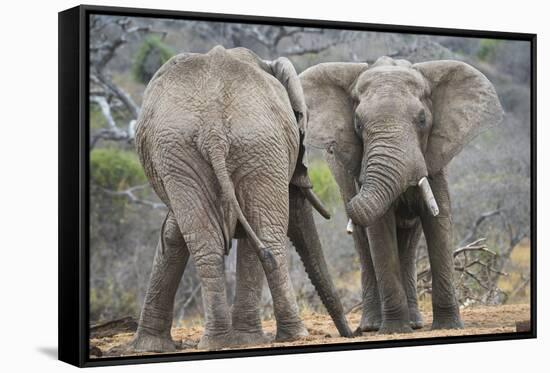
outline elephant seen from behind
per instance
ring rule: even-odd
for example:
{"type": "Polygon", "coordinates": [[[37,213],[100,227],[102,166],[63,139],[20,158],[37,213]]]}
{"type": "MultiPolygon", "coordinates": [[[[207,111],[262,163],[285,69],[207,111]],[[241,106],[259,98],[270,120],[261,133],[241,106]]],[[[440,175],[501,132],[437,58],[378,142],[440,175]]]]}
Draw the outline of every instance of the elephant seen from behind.
{"type": "Polygon", "coordinates": [[[307,119],[307,111],[299,79],[291,63],[285,58],[266,62],[245,48],[227,49],[219,46],[204,54],[182,54],[174,57],[161,67],[147,87],[136,131],[136,147],[146,174],[155,191],[169,210],[163,225],[137,332],[131,346],[136,351],[174,351],[175,345],[170,334],[176,290],[189,258],[193,258],[201,282],[205,312],[205,330],[199,344],[200,349],[215,349],[268,342],[262,330],[259,305],[265,272],[272,297],[277,325],[276,339],[280,341],[296,339],[308,334],[300,317],[288,270],[286,240],[288,236],[294,244],[316,289],[342,336],[352,335],[329,275],[313,219],[312,205],[327,217],[327,212],[315,196],[303,161],[304,147],[302,142],[307,119]],[[232,312],[228,307],[224,270],[224,259],[233,238],[238,238],[236,292],[232,312]]]}

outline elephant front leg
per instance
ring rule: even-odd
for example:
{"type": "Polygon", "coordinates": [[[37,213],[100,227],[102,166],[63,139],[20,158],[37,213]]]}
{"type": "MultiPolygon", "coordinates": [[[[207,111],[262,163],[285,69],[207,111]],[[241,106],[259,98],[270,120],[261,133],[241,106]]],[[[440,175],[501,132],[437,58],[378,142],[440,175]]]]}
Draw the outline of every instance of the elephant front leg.
{"type": "Polygon", "coordinates": [[[188,251],[173,214],[169,212],[163,224],[147,292],[145,298],[136,334],[130,346],[133,350],[138,351],[168,352],[176,350],[176,346],[171,337],[171,329],[175,295],[189,257],[188,251]]]}
{"type": "Polygon", "coordinates": [[[442,172],[429,181],[440,211],[438,216],[434,217],[425,208],[421,215],[423,228],[427,243],[430,265],[432,273],[432,298],[433,318],[432,329],[454,329],[464,327],[461,319],[453,282],[454,267],[452,253],[452,224],[449,192],[445,174],[442,172]]]}
{"type": "Polygon", "coordinates": [[[232,312],[232,325],[236,344],[243,345],[255,345],[268,343],[271,340],[263,333],[260,314],[260,306],[264,277],[263,270],[257,254],[248,239],[239,239],[237,249],[236,287],[235,296],[232,312]]]}
{"type": "Polygon", "coordinates": [[[421,227],[420,220],[417,218],[412,227],[402,228],[397,228],[397,238],[399,250],[399,255],[401,272],[401,276],[403,280],[403,285],[406,293],[409,310],[409,315],[412,329],[419,329],[423,327],[423,318],[418,308],[417,293],[417,282],[416,259],[416,255],[418,243],[421,233],[421,227]]]}
{"type": "Polygon", "coordinates": [[[390,209],[386,214],[375,223],[367,228],[368,238],[376,276],[380,298],[382,302],[382,322],[379,332],[380,334],[395,333],[403,333],[412,332],[409,316],[409,310],[406,296],[401,277],[396,232],[395,216],[394,211],[390,209]]]}

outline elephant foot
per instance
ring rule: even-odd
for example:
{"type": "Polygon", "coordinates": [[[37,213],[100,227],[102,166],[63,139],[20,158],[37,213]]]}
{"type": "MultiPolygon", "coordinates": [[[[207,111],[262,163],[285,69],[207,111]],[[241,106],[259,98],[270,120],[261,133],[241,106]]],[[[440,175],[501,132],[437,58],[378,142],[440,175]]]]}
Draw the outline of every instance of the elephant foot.
{"type": "Polygon", "coordinates": [[[455,316],[455,317],[448,318],[438,317],[434,317],[434,318],[431,329],[433,330],[444,329],[463,329],[464,325],[462,321],[459,316],[455,316]]]}
{"type": "Polygon", "coordinates": [[[267,344],[271,342],[271,338],[264,334],[262,330],[251,332],[242,331],[234,330],[232,337],[232,344],[235,345],[246,346],[267,344]]]}
{"type": "Polygon", "coordinates": [[[359,336],[364,332],[372,332],[377,331],[380,329],[382,322],[380,321],[372,321],[374,322],[369,322],[361,323],[354,332],[354,336],[359,336]]]}
{"type": "Polygon", "coordinates": [[[364,332],[373,332],[379,330],[382,323],[382,318],[380,314],[376,314],[368,316],[366,313],[363,313],[360,323],[356,330],[354,332],[354,336],[360,336],[364,332]]]}
{"type": "MultiPolygon", "coordinates": [[[[126,353],[145,352],[176,352],[178,345],[172,340],[170,336],[160,336],[138,331],[135,336],[133,340],[127,345],[123,348],[119,348],[118,352],[122,354],[126,353]]],[[[114,350],[111,352],[115,352],[114,350]]]]}
{"type": "Polygon", "coordinates": [[[412,329],[410,325],[410,321],[397,320],[399,321],[383,321],[377,334],[393,334],[412,333],[412,329]]]}
{"type": "Polygon", "coordinates": [[[278,323],[277,327],[277,331],[275,341],[278,342],[285,342],[297,340],[308,336],[309,334],[302,321],[295,323],[296,324],[280,326],[278,323]]]}
{"type": "Polygon", "coordinates": [[[411,328],[415,330],[423,328],[424,324],[422,315],[421,314],[418,310],[417,308],[410,310],[409,315],[411,328]]]}
{"type": "Polygon", "coordinates": [[[235,347],[235,342],[233,338],[233,333],[227,332],[228,333],[214,334],[216,335],[207,334],[203,334],[197,346],[198,349],[203,350],[219,350],[225,348],[235,347]]]}

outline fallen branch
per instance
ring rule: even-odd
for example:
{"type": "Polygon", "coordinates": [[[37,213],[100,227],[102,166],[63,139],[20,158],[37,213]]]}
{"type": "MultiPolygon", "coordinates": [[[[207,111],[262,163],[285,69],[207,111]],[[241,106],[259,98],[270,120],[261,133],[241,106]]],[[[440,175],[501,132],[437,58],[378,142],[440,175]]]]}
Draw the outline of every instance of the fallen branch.
{"type": "Polygon", "coordinates": [[[138,324],[137,320],[132,317],[125,317],[120,319],[110,321],[103,323],[97,324],[90,327],[90,338],[98,338],[111,337],[121,333],[125,333],[136,332],[138,324]]]}

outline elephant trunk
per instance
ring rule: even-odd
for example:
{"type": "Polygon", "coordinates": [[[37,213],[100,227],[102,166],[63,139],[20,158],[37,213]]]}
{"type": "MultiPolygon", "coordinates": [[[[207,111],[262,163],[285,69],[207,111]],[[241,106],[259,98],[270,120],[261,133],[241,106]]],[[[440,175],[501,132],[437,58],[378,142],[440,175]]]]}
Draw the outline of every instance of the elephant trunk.
{"type": "Polygon", "coordinates": [[[394,201],[410,186],[418,186],[421,195],[430,213],[435,217],[440,213],[427,177],[427,169],[424,157],[417,143],[409,141],[407,137],[401,132],[393,130],[393,132],[387,131],[378,133],[370,137],[364,144],[364,149],[368,149],[364,154],[360,176],[361,190],[347,205],[347,211],[351,220],[348,224],[347,231],[353,232],[353,223],[363,226],[370,226],[386,213],[394,201]]]}
{"type": "Polygon", "coordinates": [[[368,142],[364,145],[364,149],[368,149],[364,154],[361,168],[360,179],[361,187],[360,192],[347,204],[347,212],[353,223],[363,226],[368,226],[372,224],[387,212],[390,207],[400,194],[404,192],[408,185],[411,178],[411,173],[416,169],[408,165],[407,158],[412,156],[407,155],[403,145],[394,142],[398,136],[392,135],[386,135],[368,142]]]}
{"type": "Polygon", "coordinates": [[[290,185],[290,210],[288,236],[295,247],[304,265],[306,271],[320,298],[335,324],[341,336],[346,337],[352,337],[352,332],[347,322],[343,308],[335,288],[332,282],[324,256],[314,221],[312,208],[310,203],[306,201],[305,196],[297,186],[290,185]]]}

